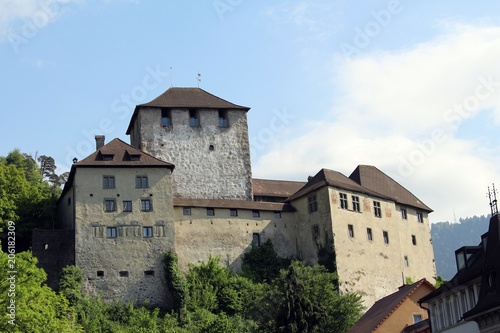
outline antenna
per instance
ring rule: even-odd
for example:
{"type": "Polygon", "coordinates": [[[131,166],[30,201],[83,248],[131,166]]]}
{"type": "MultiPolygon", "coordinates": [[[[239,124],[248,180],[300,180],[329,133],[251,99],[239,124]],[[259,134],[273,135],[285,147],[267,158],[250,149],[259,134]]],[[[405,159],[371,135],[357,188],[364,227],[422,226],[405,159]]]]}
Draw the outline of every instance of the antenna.
{"type": "Polygon", "coordinates": [[[197,81],[197,83],[198,89],[200,84],[201,79],[201,75],[198,71],[197,78],[196,77],[197,81]]]}
{"type": "Polygon", "coordinates": [[[491,212],[491,216],[494,216],[498,214],[498,210],[497,203],[496,194],[497,190],[495,188],[494,182],[492,185],[492,189],[490,191],[490,187],[488,185],[488,195],[490,206],[491,212]]]}

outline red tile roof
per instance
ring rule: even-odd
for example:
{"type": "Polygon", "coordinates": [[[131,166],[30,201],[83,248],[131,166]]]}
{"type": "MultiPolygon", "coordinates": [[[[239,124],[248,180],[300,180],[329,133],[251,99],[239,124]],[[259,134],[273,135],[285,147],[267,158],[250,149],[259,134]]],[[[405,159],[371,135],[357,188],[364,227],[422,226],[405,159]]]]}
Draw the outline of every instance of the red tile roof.
{"type": "Polygon", "coordinates": [[[433,289],[435,287],[424,278],[411,285],[406,285],[402,287],[396,292],[383,298],[378,301],[359,319],[357,323],[348,330],[347,333],[371,333],[376,329],[400,307],[402,303],[416,291],[422,284],[426,284],[433,289]]]}
{"type": "Polygon", "coordinates": [[[306,182],[292,181],[277,180],[259,179],[252,179],[253,185],[253,192],[254,196],[261,196],[280,197],[287,198],[296,192],[306,184],[306,182]]]}
{"type": "Polygon", "coordinates": [[[250,107],[241,106],[230,102],[214,95],[200,88],[184,87],[171,87],[159,96],[147,103],[137,105],[131,118],[126,134],[130,134],[134,120],[137,117],[138,109],[143,107],[164,108],[175,108],[198,109],[226,109],[248,111],[250,107]]]}

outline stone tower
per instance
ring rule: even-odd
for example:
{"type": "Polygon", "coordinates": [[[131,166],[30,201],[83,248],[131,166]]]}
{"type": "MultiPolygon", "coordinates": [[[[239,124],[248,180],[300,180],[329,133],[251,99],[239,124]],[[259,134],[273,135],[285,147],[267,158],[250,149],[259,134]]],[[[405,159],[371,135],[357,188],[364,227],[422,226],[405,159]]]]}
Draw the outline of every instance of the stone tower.
{"type": "Polygon", "coordinates": [[[172,176],[172,183],[174,197],[198,199],[225,199],[252,200],[252,180],[247,118],[248,107],[240,106],[227,101],[198,88],[185,88],[171,87],[161,95],[147,103],[136,106],[126,133],[130,136],[131,145],[163,160],[174,164],[176,168],[172,176]]]}

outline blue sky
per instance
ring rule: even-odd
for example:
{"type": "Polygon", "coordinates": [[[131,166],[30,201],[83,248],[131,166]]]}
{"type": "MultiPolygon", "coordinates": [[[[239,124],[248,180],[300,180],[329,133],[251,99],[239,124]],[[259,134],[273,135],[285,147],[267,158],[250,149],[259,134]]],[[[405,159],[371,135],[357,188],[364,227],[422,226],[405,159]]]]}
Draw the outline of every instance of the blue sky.
{"type": "Polygon", "coordinates": [[[128,142],[125,132],[135,105],[150,101],[171,86],[197,86],[197,73],[201,74],[200,87],[234,103],[251,107],[248,114],[254,178],[302,180],[324,168],[340,171],[348,176],[358,164],[373,164],[409,189],[436,211],[430,217],[432,223],[488,213],[487,187],[500,180],[499,141],[497,132],[500,122],[500,3],[496,1],[458,3],[454,1],[285,1],[261,2],[242,0],[171,1],[67,0],[3,0],[0,4],[0,64],[1,156],[18,147],[22,152],[54,156],[61,172],[68,170],[73,157],[84,158],[94,148],[94,134],[105,134],[108,141],[116,136],[128,142]]]}

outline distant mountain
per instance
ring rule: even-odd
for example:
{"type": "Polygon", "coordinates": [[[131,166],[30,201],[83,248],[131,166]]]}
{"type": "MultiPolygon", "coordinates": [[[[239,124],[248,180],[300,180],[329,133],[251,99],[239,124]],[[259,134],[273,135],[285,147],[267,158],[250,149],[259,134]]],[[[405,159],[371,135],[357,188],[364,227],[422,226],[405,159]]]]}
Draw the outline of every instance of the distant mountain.
{"type": "Polygon", "coordinates": [[[489,216],[475,216],[467,218],[460,218],[458,223],[441,222],[435,223],[431,225],[431,235],[433,244],[437,274],[446,280],[451,279],[456,273],[455,251],[463,246],[473,246],[478,245],[481,241],[481,235],[488,231],[489,220],[489,216]]]}

